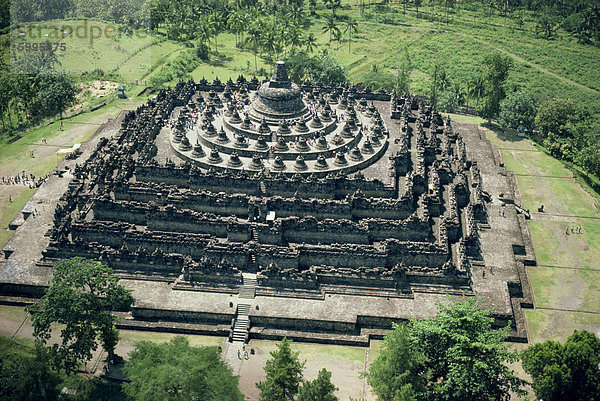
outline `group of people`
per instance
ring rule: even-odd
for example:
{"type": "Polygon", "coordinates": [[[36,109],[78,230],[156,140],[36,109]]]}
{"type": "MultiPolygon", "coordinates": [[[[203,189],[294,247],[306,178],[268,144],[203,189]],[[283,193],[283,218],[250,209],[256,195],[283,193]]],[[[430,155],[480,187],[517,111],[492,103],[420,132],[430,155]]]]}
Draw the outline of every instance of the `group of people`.
{"type": "Polygon", "coordinates": [[[35,175],[31,174],[28,174],[24,171],[23,171],[15,175],[0,176],[0,185],[21,185],[27,186],[31,189],[36,188],[41,184],[41,180],[37,179],[35,175]]]}
{"type": "Polygon", "coordinates": [[[243,356],[243,359],[248,360],[249,358],[249,353],[246,349],[246,345],[245,342],[242,346],[242,350],[241,352],[238,348],[238,359],[242,359],[243,356]]]}
{"type": "MultiPolygon", "coordinates": [[[[580,226],[574,227],[576,226],[571,226],[570,231],[571,234],[581,234],[582,230],[582,227],[580,226]]],[[[567,226],[564,233],[569,234],[569,226],[567,226]]]]}

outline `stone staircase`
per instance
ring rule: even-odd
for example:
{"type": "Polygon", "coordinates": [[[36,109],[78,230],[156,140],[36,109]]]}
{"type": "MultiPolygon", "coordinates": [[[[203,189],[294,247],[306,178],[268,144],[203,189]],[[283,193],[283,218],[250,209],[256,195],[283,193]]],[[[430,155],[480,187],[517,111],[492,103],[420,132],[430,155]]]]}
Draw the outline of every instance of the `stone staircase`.
{"type": "Polygon", "coordinates": [[[246,343],[246,336],[248,332],[250,322],[248,314],[250,309],[250,304],[238,304],[236,312],[236,319],[233,327],[232,342],[239,342],[246,343]]]}
{"type": "MultiPolygon", "coordinates": [[[[239,298],[246,299],[254,299],[255,295],[255,290],[257,282],[256,278],[256,274],[247,273],[243,273],[243,282],[240,288],[239,293],[239,298]]],[[[252,255],[253,263],[255,263],[255,255],[252,255]]]]}

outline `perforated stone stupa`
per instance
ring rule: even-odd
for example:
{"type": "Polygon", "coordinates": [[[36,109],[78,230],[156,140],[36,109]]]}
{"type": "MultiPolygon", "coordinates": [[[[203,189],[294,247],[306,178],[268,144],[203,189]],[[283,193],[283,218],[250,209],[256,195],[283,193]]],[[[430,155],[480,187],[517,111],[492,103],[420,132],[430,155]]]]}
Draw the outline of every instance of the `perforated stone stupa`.
{"type": "Polygon", "coordinates": [[[225,86],[222,98],[212,91],[205,100],[202,94],[197,95],[195,103],[181,111],[178,123],[173,127],[170,139],[173,150],[183,159],[201,167],[221,171],[242,170],[279,172],[285,175],[304,174],[323,176],[332,172],[356,172],[376,162],[386,152],[389,134],[378,112],[363,108],[357,109],[358,103],[345,91],[341,93],[342,101],[338,102],[338,94],[304,92],[289,79],[284,62],[278,61],[275,66],[272,78],[262,84],[256,92],[248,95],[245,85],[234,91],[230,86],[225,86]],[[190,127],[187,117],[197,106],[203,109],[196,123],[190,127]]]}
{"type": "Polygon", "coordinates": [[[302,99],[301,89],[289,79],[285,63],[279,60],[275,65],[273,75],[270,81],[263,83],[257,93],[257,97],[253,102],[249,112],[250,117],[254,120],[259,122],[263,119],[272,124],[278,124],[283,120],[291,120],[299,118],[306,120],[310,118],[309,111],[302,99]]]}

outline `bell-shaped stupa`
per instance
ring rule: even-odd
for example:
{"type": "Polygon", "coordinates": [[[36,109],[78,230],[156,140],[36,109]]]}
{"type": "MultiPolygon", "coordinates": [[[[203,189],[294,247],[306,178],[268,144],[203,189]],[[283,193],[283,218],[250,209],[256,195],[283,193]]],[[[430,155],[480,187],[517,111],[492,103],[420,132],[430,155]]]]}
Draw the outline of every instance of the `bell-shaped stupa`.
{"type": "Polygon", "coordinates": [[[287,73],[285,62],[279,60],[275,65],[272,78],[267,82],[263,83],[257,93],[257,97],[252,103],[249,114],[251,119],[258,121],[264,120],[270,124],[278,124],[281,120],[286,119],[291,120],[307,116],[309,112],[302,99],[301,92],[299,88],[296,84],[292,83],[287,73]]]}

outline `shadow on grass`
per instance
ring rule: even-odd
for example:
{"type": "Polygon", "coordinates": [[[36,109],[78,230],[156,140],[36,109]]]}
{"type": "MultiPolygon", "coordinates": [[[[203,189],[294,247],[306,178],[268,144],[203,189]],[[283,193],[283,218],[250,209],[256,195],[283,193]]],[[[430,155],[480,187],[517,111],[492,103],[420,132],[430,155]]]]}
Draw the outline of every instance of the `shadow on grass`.
{"type": "Polygon", "coordinates": [[[226,56],[226,55],[221,53],[213,54],[215,53],[211,54],[211,59],[206,63],[210,65],[210,66],[217,67],[225,67],[226,63],[232,62],[234,57],[230,56],[226,56]]]}
{"type": "Polygon", "coordinates": [[[512,129],[505,129],[497,123],[493,122],[490,123],[486,122],[480,125],[494,132],[500,140],[510,142],[518,142],[522,141],[526,139],[526,137],[522,137],[518,135],[516,131],[512,129]]]}

